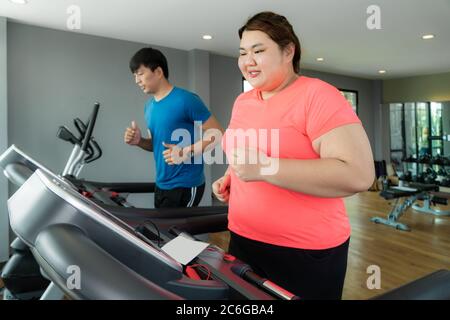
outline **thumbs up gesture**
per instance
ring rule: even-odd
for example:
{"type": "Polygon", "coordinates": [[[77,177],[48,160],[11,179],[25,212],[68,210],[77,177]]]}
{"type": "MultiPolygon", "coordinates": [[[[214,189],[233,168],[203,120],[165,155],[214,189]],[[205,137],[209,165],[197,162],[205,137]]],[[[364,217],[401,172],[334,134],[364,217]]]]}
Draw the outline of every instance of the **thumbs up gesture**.
{"type": "Polygon", "coordinates": [[[124,139],[125,143],[129,144],[130,145],[138,145],[141,139],[141,132],[135,121],[132,121],[131,123],[131,127],[129,127],[125,130],[124,139]]]}

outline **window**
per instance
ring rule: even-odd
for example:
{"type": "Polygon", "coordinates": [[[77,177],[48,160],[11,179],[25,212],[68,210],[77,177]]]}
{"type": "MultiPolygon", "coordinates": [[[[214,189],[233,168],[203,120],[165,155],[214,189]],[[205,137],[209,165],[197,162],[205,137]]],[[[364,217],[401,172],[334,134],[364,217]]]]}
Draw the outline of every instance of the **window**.
{"type": "Polygon", "coordinates": [[[391,139],[390,137],[391,145],[391,162],[399,166],[401,162],[404,155],[404,150],[403,127],[404,129],[403,122],[404,124],[403,116],[404,118],[403,111],[403,104],[390,104],[390,131],[391,139]]]}
{"type": "Polygon", "coordinates": [[[358,91],[342,89],[338,89],[341,93],[346,99],[350,104],[352,106],[353,110],[357,115],[358,113],[358,91]]]}
{"type": "MultiPolygon", "coordinates": [[[[416,157],[418,152],[417,147],[417,142],[416,119],[416,114],[415,103],[404,103],[404,116],[405,146],[405,156],[408,158],[412,157],[416,157]]],[[[396,123],[398,126],[401,122],[396,123]]],[[[393,122],[391,119],[391,124],[393,122]]]]}
{"type": "Polygon", "coordinates": [[[442,107],[442,103],[431,102],[430,105],[431,127],[431,135],[430,139],[431,145],[431,155],[436,156],[443,155],[443,134],[442,125],[443,119],[442,114],[443,112],[442,107]]]}
{"type": "Polygon", "coordinates": [[[246,92],[252,90],[253,88],[247,80],[243,79],[243,92],[246,92]]]}
{"type": "Polygon", "coordinates": [[[419,157],[425,155],[430,154],[429,139],[430,135],[429,112],[427,103],[417,103],[416,106],[417,130],[419,157]]]}
{"type": "Polygon", "coordinates": [[[446,111],[443,107],[443,103],[429,102],[417,102],[415,103],[393,103],[389,105],[390,113],[390,140],[391,162],[395,164],[401,164],[403,161],[403,170],[415,172],[417,175],[424,170],[420,160],[431,157],[435,158],[444,155],[445,138],[446,138],[443,119],[446,111]]]}

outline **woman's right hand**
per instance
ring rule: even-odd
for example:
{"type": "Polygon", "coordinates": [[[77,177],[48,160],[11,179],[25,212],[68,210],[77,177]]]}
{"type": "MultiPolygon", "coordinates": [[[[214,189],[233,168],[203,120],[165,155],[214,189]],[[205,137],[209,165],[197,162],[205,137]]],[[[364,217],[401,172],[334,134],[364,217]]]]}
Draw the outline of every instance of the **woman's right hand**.
{"type": "Polygon", "coordinates": [[[219,201],[227,203],[229,199],[230,191],[230,176],[231,175],[227,174],[217,180],[213,183],[212,188],[214,194],[219,201]]]}

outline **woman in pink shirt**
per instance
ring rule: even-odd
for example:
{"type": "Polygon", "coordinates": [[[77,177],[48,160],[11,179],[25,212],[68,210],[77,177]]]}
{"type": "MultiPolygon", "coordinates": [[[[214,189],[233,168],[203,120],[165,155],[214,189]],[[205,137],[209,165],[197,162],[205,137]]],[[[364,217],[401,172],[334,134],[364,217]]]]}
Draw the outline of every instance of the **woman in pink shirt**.
{"type": "Polygon", "coordinates": [[[350,225],[342,198],[368,189],[374,180],[374,171],[372,153],[368,139],[359,119],[345,99],[336,88],[320,80],[300,75],[299,68],[301,49],[298,39],[286,18],[271,12],[262,12],[249,19],[239,31],[240,43],[239,69],[254,89],[239,96],[235,101],[230,122],[222,143],[230,165],[224,176],[213,183],[213,191],[218,199],[229,204],[230,253],[249,263],[256,272],[305,299],[341,299],[345,277],[350,233],[350,225]]]}

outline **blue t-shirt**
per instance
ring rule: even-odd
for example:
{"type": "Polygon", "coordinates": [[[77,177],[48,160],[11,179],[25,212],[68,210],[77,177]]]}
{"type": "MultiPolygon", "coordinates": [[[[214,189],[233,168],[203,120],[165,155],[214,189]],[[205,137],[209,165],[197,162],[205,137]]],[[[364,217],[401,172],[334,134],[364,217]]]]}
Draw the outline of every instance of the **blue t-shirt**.
{"type": "Polygon", "coordinates": [[[156,167],[156,184],[160,189],[169,190],[174,188],[183,187],[187,188],[199,186],[205,182],[203,167],[202,155],[199,155],[194,158],[187,160],[190,162],[176,165],[168,165],[165,161],[162,153],[166,150],[162,143],[173,144],[183,147],[193,144],[201,139],[201,129],[196,126],[194,122],[201,124],[208,120],[211,114],[200,98],[195,94],[175,86],[170,93],[159,102],[152,98],[146,103],[144,110],[145,118],[147,126],[152,136],[153,151],[156,167]]]}

